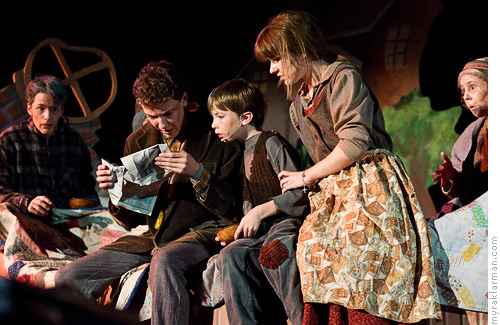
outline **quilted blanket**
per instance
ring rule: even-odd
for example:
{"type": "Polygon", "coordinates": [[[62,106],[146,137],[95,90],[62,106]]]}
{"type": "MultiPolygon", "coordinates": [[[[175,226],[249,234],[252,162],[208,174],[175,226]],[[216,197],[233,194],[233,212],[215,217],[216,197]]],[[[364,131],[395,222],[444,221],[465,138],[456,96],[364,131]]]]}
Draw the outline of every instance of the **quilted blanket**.
{"type": "Polygon", "coordinates": [[[128,231],[117,224],[105,208],[71,210],[66,213],[62,210],[50,220],[43,221],[29,216],[21,212],[12,205],[1,203],[0,208],[0,249],[3,248],[4,266],[8,273],[11,280],[46,289],[54,287],[54,277],[57,269],[84,255],[92,252],[124,235],[137,235],[146,230],[142,226],[128,231]]]}
{"type": "Polygon", "coordinates": [[[440,303],[446,305],[475,311],[488,312],[488,191],[480,197],[469,204],[451,213],[429,222],[432,237],[431,244],[434,258],[436,278],[440,303]]]}
{"type": "MultiPolygon", "coordinates": [[[[146,230],[147,226],[138,227],[128,231],[117,224],[105,207],[91,209],[65,210],[57,211],[50,221],[51,227],[41,220],[30,217],[22,213],[11,204],[0,204],[0,252],[3,248],[4,266],[12,280],[41,288],[48,289],[54,287],[54,277],[57,269],[85,255],[91,253],[125,235],[138,235],[146,230]]],[[[131,270],[122,276],[116,295],[116,308],[120,310],[131,310],[130,306],[133,300],[139,299],[143,300],[139,315],[141,321],[149,319],[151,315],[151,292],[147,282],[149,263],[131,270]]],[[[197,293],[203,306],[217,307],[223,304],[222,283],[216,265],[217,254],[207,262],[207,267],[203,274],[202,286],[197,293]]]]}

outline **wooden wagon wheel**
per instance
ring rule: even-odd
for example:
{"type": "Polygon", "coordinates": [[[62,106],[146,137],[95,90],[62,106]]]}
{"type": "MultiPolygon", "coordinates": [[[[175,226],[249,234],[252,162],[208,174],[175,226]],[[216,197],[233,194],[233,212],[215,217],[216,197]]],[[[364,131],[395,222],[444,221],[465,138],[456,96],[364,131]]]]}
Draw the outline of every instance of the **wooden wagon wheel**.
{"type": "Polygon", "coordinates": [[[117,93],[117,84],[116,71],[112,62],[108,55],[103,51],[99,49],[91,47],[72,46],[65,43],[58,39],[52,38],[48,38],[41,42],[30,52],[23,70],[23,79],[25,88],[32,78],[33,61],[38,51],[45,46],[49,45],[54,53],[66,77],[63,81],[64,85],[69,85],[73,92],[83,112],[83,117],[68,117],[70,124],[77,124],[89,122],[103,113],[111,104],[115,98],[117,93]],[[89,106],[79,85],[78,79],[94,72],[107,69],[109,70],[111,78],[111,91],[110,95],[104,104],[93,110],[89,106]],[[72,72],[61,50],[64,49],[79,52],[86,52],[95,53],[102,61],[75,72],[72,72]]]}

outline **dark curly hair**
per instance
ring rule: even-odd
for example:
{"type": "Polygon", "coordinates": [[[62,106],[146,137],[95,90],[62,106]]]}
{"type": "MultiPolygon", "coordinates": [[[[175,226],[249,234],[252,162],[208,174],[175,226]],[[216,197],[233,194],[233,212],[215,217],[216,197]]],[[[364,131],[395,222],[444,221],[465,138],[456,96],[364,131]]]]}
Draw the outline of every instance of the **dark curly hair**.
{"type": "Polygon", "coordinates": [[[133,93],[137,101],[141,104],[147,105],[162,103],[170,99],[179,100],[181,99],[186,89],[184,77],[174,64],[166,61],[154,61],[149,63],[141,69],[138,76],[133,85],[133,93]]]}

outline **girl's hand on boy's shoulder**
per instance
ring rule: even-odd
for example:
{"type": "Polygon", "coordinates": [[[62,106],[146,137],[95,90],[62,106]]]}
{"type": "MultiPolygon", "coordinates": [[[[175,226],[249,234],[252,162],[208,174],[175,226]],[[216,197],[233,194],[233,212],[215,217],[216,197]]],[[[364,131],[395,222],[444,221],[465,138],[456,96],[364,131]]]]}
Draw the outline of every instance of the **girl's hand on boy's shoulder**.
{"type": "Polygon", "coordinates": [[[291,189],[302,187],[304,185],[302,176],[302,172],[281,171],[278,176],[278,177],[280,181],[280,185],[283,193],[291,189]]]}

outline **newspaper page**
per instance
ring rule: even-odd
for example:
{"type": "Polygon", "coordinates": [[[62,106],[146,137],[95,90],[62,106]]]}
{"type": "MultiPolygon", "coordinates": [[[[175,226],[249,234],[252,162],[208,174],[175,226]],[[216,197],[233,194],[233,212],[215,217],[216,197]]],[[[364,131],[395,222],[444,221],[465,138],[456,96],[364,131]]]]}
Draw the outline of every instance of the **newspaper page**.
{"type": "Polygon", "coordinates": [[[167,144],[158,144],[122,158],[120,159],[124,166],[116,166],[102,159],[103,164],[108,166],[112,172],[113,177],[115,181],[113,187],[109,188],[108,192],[112,203],[117,206],[123,207],[129,210],[147,215],[151,215],[156,201],[159,189],[162,183],[168,180],[172,172],[164,169],[155,165],[155,158],[162,152],[169,152],[170,150],[167,144]]]}

